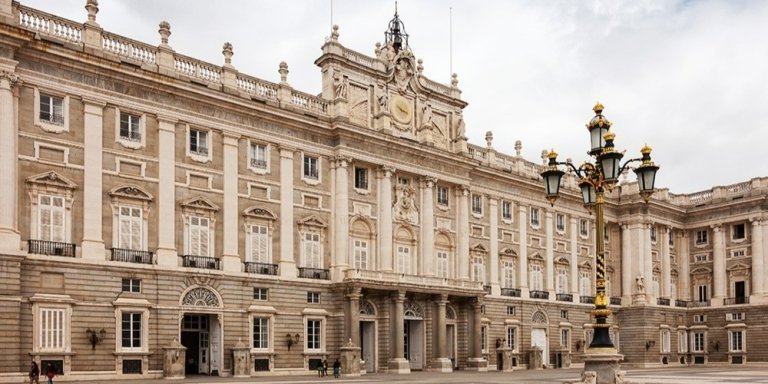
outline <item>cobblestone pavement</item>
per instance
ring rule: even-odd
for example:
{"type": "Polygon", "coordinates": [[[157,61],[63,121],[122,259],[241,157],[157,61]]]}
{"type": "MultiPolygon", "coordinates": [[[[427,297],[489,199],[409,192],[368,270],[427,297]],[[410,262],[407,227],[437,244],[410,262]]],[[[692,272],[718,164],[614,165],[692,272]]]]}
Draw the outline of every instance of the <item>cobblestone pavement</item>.
{"type": "MultiPolygon", "coordinates": [[[[449,384],[464,384],[485,383],[489,384],[528,383],[532,384],[557,383],[579,380],[581,369],[560,369],[535,371],[522,370],[509,373],[493,372],[482,373],[461,371],[446,374],[423,372],[415,372],[405,375],[383,374],[372,374],[356,377],[335,379],[331,376],[321,378],[314,375],[300,376],[275,376],[255,377],[246,379],[192,376],[180,381],[157,380],[126,380],[110,381],[110,383],[129,384],[158,384],[181,383],[208,384],[241,384],[264,383],[296,384],[311,383],[359,383],[363,384],[390,383],[449,384]]],[[[768,368],[733,368],[729,367],[701,368],[691,368],[637,369],[628,369],[626,377],[631,383],[660,384],[693,384],[768,383],[768,368]]],[[[90,381],[86,383],[96,383],[99,381],[90,381]]]]}

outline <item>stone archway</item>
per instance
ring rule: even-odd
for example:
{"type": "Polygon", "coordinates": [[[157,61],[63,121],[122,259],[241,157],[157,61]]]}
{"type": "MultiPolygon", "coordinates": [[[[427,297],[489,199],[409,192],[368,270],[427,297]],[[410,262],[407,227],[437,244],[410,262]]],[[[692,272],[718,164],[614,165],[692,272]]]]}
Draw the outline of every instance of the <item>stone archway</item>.
{"type": "Polygon", "coordinates": [[[186,374],[205,374],[210,375],[221,374],[224,360],[224,349],[223,344],[224,336],[223,301],[219,293],[213,287],[194,285],[189,287],[180,295],[179,330],[179,340],[187,349],[185,365],[186,374]]]}

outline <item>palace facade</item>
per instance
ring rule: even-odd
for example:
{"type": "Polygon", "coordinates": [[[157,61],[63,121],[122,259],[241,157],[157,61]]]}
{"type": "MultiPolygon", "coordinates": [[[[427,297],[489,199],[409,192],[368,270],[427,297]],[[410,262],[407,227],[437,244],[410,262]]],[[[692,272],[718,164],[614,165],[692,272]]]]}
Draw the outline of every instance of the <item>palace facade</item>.
{"type": "MultiPolygon", "coordinates": [[[[177,341],[186,347],[185,374],[233,375],[233,348],[247,348],[249,376],[307,373],[323,359],[334,360],[345,345],[360,348],[361,372],[389,372],[515,369],[529,368],[532,347],[543,350],[542,364],[552,367],[579,365],[591,335],[594,282],[595,220],[583,206],[574,175],[564,177],[563,196],[553,208],[543,197],[542,160],[528,161],[519,155],[496,152],[491,131],[484,146],[468,144],[462,110],[466,107],[455,74],[448,85],[429,80],[405,41],[397,39],[402,24],[396,16],[371,56],[346,48],[335,26],[316,61],[323,80],[318,97],[291,87],[287,63],[279,63],[277,83],[240,73],[233,64],[233,45],[224,43],[222,64],[207,63],[173,51],[170,24],[160,22],[158,46],[106,32],[97,22],[98,2],[86,1],[87,21],[78,23],[6,0],[0,2],[0,343],[0,382],[17,382],[27,372],[30,360],[52,364],[66,377],[76,380],[163,376],[164,349],[177,341]],[[512,354],[507,367],[502,352],[512,354]]],[[[613,312],[611,334],[627,366],[768,364],[766,266],[768,177],[682,196],[660,189],[646,205],[635,183],[625,180],[608,197],[606,208],[607,291],[613,312]]]]}

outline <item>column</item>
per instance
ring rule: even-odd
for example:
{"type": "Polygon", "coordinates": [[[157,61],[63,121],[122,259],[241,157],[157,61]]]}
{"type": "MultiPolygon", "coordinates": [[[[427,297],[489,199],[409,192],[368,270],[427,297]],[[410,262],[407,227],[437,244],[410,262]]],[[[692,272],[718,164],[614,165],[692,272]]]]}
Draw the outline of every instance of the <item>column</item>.
{"type": "Polygon", "coordinates": [[[620,223],[621,233],[621,281],[622,303],[623,305],[627,305],[631,304],[632,291],[632,287],[634,279],[632,271],[631,259],[630,232],[630,226],[626,223],[620,223]]]}
{"type": "Polygon", "coordinates": [[[392,184],[391,179],[394,172],[394,168],[388,167],[382,167],[378,173],[379,185],[378,201],[379,217],[378,224],[380,237],[378,238],[380,267],[381,271],[393,271],[393,263],[392,244],[393,240],[392,215],[392,184]]]}
{"type": "Polygon", "coordinates": [[[176,121],[162,116],[158,116],[159,121],[158,138],[158,196],[157,203],[158,225],[158,237],[157,260],[158,265],[169,266],[178,266],[178,260],[175,226],[176,212],[175,185],[175,125],[176,121]]]}
{"type": "Polygon", "coordinates": [[[571,250],[570,255],[570,280],[571,286],[570,290],[575,302],[580,302],[579,296],[580,296],[579,284],[578,265],[579,260],[578,257],[578,219],[574,217],[570,217],[570,246],[571,250]]]}
{"type": "Polygon", "coordinates": [[[428,276],[435,276],[435,259],[434,240],[435,232],[434,227],[435,223],[434,212],[434,187],[437,179],[430,177],[425,177],[422,181],[422,199],[422,206],[420,214],[421,232],[421,244],[422,274],[428,276]]]}
{"type": "Polygon", "coordinates": [[[436,306],[436,310],[434,316],[435,320],[434,333],[434,343],[433,348],[435,356],[432,362],[431,371],[438,372],[452,372],[452,365],[447,352],[446,325],[446,307],[448,303],[448,296],[445,294],[441,294],[435,302],[436,306]]]}
{"type": "Polygon", "coordinates": [[[349,238],[349,210],[348,181],[349,177],[348,170],[348,166],[351,159],[347,157],[339,156],[335,158],[335,183],[334,206],[333,216],[334,216],[334,252],[332,260],[331,270],[332,280],[338,282],[342,280],[344,271],[350,264],[348,256],[348,250],[350,245],[349,238]]]}
{"type": "Polygon", "coordinates": [[[393,339],[392,346],[391,357],[388,363],[388,370],[392,373],[410,373],[410,368],[409,361],[404,358],[404,311],[405,291],[398,291],[393,298],[394,308],[392,330],[391,336],[393,339]]]}
{"type": "Polygon", "coordinates": [[[17,116],[12,88],[19,83],[18,77],[15,73],[3,70],[0,74],[0,169],[4,170],[0,174],[0,249],[20,250],[21,244],[21,239],[18,227],[17,217],[19,199],[18,192],[18,178],[19,174],[18,163],[18,129],[16,123],[17,116]]]}
{"type": "Polygon", "coordinates": [[[680,299],[688,301],[691,297],[690,268],[690,257],[688,231],[680,231],[680,236],[676,242],[679,248],[679,261],[680,271],[678,285],[683,290],[677,289],[681,292],[680,299]]]}
{"type": "Polygon", "coordinates": [[[469,273],[469,209],[468,204],[470,191],[468,186],[461,186],[459,192],[459,199],[458,221],[457,225],[458,229],[458,234],[457,249],[459,278],[467,280],[470,278],[469,273]]]}
{"type": "Polygon", "coordinates": [[[661,266],[660,297],[669,299],[671,295],[670,289],[671,285],[671,276],[670,253],[669,241],[670,233],[670,228],[665,226],[661,226],[659,227],[661,234],[660,243],[661,256],[661,266]]]}
{"type": "Polygon", "coordinates": [[[470,356],[467,362],[467,370],[480,371],[487,371],[487,361],[482,352],[481,338],[482,334],[482,305],[483,303],[481,298],[477,297],[472,306],[473,311],[472,332],[471,343],[469,352],[470,356]]]}
{"type": "Polygon", "coordinates": [[[223,247],[222,262],[224,271],[233,272],[242,272],[243,264],[239,254],[239,243],[238,216],[238,145],[239,135],[233,135],[225,132],[223,139],[223,193],[223,238],[224,242],[223,247]]]}
{"type": "Polygon", "coordinates": [[[294,150],[290,148],[280,148],[280,259],[279,264],[280,276],[285,277],[296,277],[296,263],[294,255],[294,218],[293,177],[293,162],[294,150]]]}
{"type": "MultiPolygon", "coordinates": [[[[751,272],[752,288],[751,296],[756,297],[762,297],[765,293],[764,283],[765,284],[764,254],[763,224],[760,219],[754,219],[751,221],[752,233],[751,245],[752,255],[752,270],[751,272]]],[[[754,303],[756,301],[752,300],[750,302],[754,303]]]]}
{"type": "Polygon", "coordinates": [[[90,99],[83,99],[84,105],[84,174],[83,197],[84,201],[83,222],[82,258],[98,260],[105,260],[105,248],[102,236],[103,227],[102,222],[102,200],[103,188],[102,179],[103,165],[102,152],[103,114],[104,102],[90,99]]]}
{"type": "Polygon", "coordinates": [[[550,300],[555,300],[554,287],[554,223],[553,218],[554,214],[552,209],[546,209],[545,216],[545,232],[546,236],[545,241],[545,251],[546,273],[546,283],[545,288],[549,293],[550,300]]]}
{"type": "Polygon", "coordinates": [[[495,197],[489,197],[489,223],[490,229],[489,250],[490,254],[489,261],[490,276],[491,294],[494,295],[500,295],[499,268],[500,270],[499,257],[498,230],[498,220],[499,216],[498,207],[499,199],[495,197]]]}
{"type": "Polygon", "coordinates": [[[527,214],[527,207],[522,205],[518,207],[519,217],[518,223],[519,229],[519,254],[518,277],[517,281],[521,291],[521,297],[528,297],[529,292],[527,282],[528,282],[527,235],[527,227],[528,223],[527,214]]]}
{"type": "Polygon", "coordinates": [[[713,294],[711,302],[711,306],[719,306],[723,304],[723,299],[727,298],[726,264],[725,245],[725,234],[721,225],[717,224],[712,226],[713,236],[713,294]]]}
{"type": "Polygon", "coordinates": [[[348,302],[349,313],[347,317],[348,321],[346,329],[348,332],[345,339],[342,343],[343,344],[347,342],[346,340],[351,340],[354,345],[360,347],[360,310],[361,288],[354,288],[347,296],[349,303],[348,302]]]}

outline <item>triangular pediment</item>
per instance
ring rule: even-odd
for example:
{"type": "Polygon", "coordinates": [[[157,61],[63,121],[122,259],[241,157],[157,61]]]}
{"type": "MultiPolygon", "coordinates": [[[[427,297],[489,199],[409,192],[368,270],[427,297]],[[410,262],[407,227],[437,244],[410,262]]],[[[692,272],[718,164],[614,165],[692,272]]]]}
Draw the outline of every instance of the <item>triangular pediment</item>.
{"type": "Polygon", "coordinates": [[[501,250],[500,254],[506,256],[511,256],[516,257],[517,255],[517,253],[513,248],[509,247],[508,247],[501,250]]]}
{"type": "Polygon", "coordinates": [[[541,254],[537,252],[530,256],[531,261],[532,260],[538,260],[543,261],[544,259],[541,255],[541,254]]]}
{"type": "Polygon", "coordinates": [[[317,227],[323,227],[323,228],[327,227],[327,223],[323,220],[317,216],[313,215],[304,218],[297,221],[298,225],[317,227]]]}
{"type": "Polygon", "coordinates": [[[73,182],[60,174],[54,171],[48,171],[40,174],[28,177],[26,180],[27,183],[40,184],[57,187],[69,189],[76,189],[77,185],[73,182]]]}
{"type": "Polygon", "coordinates": [[[218,211],[219,207],[211,201],[204,197],[200,196],[183,201],[180,206],[187,208],[200,209],[214,211],[218,211]]]}
{"type": "Polygon", "coordinates": [[[590,261],[589,260],[582,262],[579,266],[580,268],[587,269],[591,269],[592,267],[592,265],[590,261]]]}
{"type": "Polygon", "coordinates": [[[710,274],[712,271],[712,269],[705,267],[700,267],[691,271],[692,276],[693,275],[702,274],[710,274]]]}
{"type": "Polygon", "coordinates": [[[744,263],[735,263],[726,268],[727,271],[744,270],[750,269],[750,266],[744,263]]]}
{"type": "Polygon", "coordinates": [[[477,252],[487,252],[487,250],[482,244],[478,243],[472,247],[471,246],[470,251],[477,252]]]}
{"type": "Polygon", "coordinates": [[[563,257],[557,257],[554,262],[554,263],[559,264],[563,264],[567,265],[569,264],[569,260],[567,258],[563,257]]]}
{"type": "Polygon", "coordinates": [[[248,208],[243,211],[243,215],[248,217],[259,218],[270,220],[276,220],[277,216],[273,213],[267,209],[256,206],[253,206],[248,208]]]}
{"type": "Polygon", "coordinates": [[[115,197],[122,197],[131,199],[135,199],[149,201],[153,201],[153,195],[145,190],[137,186],[127,185],[121,185],[110,190],[109,195],[115,197]]]}

